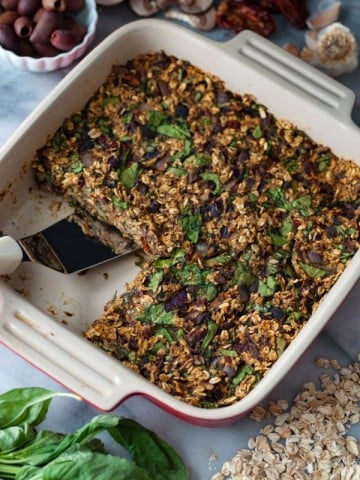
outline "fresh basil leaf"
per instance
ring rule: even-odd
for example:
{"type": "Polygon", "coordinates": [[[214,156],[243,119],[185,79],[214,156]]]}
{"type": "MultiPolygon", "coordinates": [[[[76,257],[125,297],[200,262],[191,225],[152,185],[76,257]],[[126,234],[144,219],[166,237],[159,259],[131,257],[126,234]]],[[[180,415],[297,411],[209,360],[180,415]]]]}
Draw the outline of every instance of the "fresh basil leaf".
{"type": "Polygon", "coordinates": [[[43,467],[36,470],[33,468],[28,470],[27,474],[25,468],[20,476],[20,480],[118,480],[151,480],[147,473],[133,462],[120,457],[95,453],[77,446],[61,455],[53,461],[43,467]]]}
{"type": "Polygon", "coordinates": [[[10,452],[1,454],[0,457],[0,465],[4,464],[15,465],[23,465],[27,464],[36,465],[40,465],[48,462],[57,456],[56,451],[64,439],[64,435],[62,434],[44,430],[37,432],[33,439],[22,447],[10,452]]]}
{"type": "Polygon", "coordinates": [[[68,396],[73,398],[79,400],[78,396],[69,393],[55,392],[39,387],[30,387],[28,388],[19,388],[8,391],[0,395],[0,428],[7,428],[5,427],[20,425],[24,423],[35,426],[43,421],[46,415],[52,399],[57,396],[68,396]]]}
{"type": "Polygon", "coordinates": [[[124,418],[119,420],[117,427],[110,430],[112,437],[130,453],[132,459],[135,463],[146,471],[151,479],[162,480],[189,480],[189,475],[186,467],[176,452],[171,446],[152,431],[145,428],[133,420],[124,418]]]}
{"type": "Polygon", "coordinates": [[[0,430],[0,463],[1,461],[1,457],[4,453],[8,453],[23,446],[33,440],[36,434],[35,429],[27,423],[25,423],[19,426],[14,426],[6,428],[0,430]]]}

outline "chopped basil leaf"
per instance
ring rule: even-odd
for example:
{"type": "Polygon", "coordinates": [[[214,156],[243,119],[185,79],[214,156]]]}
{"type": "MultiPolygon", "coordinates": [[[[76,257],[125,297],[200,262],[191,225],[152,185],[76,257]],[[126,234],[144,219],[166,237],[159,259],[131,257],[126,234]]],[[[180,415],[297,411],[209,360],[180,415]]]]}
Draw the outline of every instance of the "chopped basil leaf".
{"type": "Polygon", "coordinates": [[[237,357],[238,354],[237,353],[235,350],[219,349],[220,353],[225,356],[233,357],[237,357]]]}
{"type": "Polygon", "coordinates": [[[111,199],[112,202],[114,206],[122,210],[126,210],[128,207],[128,205],[126,201],[121,201],[119,198],[114,195],[113,195],[111,199]]]}
{"type": "Polygon", "coordinates": [[[120,98],[116,96],[111,96],[113,97],[107,97],[102,100],[102,106],[113,105],[118,104],[120,102],[120,98]]]}
{"type": "Polygon", "coordinates": [[[209,282],[211,283],[207,283],[200,288],[198,294],[199,296],[203,296],[206,297],[207,301],[210,302],[216,298],[218,292],[216,287],[213,283],[209,282]]]}
{"type": "Polygon", "coordinates": [[[275,187],[277,188],[270,188],[268,191],[268,195],[269,199],[273,201],[277,207],[283,208],[288,211],[291,210],[291,205],[289,201],[285,198],[283,190],[279,187],[275,187]]]}
{"type": "Polygon", "coordinates": [[[170,344],[174,343],[174,340],[172,336],[168,330],[167,328],[163,327],[156,331],[156,335],[158,335],[164,337],[165,340],[170,344]]]}
{"type": "Polygon", "coordinates": [[[328,271],[324,269],[317,267],[315,267],[312,265],[301,262],[299,263],[307,275],[313,278],[320,278],[325,276],[328,275],[328,271]]]}
{"type": "Polygon", "coordinates": [[[311,195],[307,194],[309,195],[304,195],[299,197],[292,202],[292,204],[293,208],[297,209],[301,215],[305,217],[310,216],[313,212],[312,207],[311,209],[312,201],[311,195]]]}
{"type": "Polygon", "coordinates": [[[210,172],[205,172],[201,174],[201,178],[202,178],[206,181],[210,182],[214,184],[213,193],[218,194],[222,192],[223,190],[223,188],[221,184],[220,179],[218,175],[210,172]]]}
{"type": "Polygon", "coordinates": [[[193,243],[197,243],[199,239],[202,223],[202,218],[200,214],[195,214],[195,215],[183,213],[180,218],[180,221],[187,238],[193,243]]]}
{"type": "Polygon", "coordinates": [[[171,257],[167,258],[158,258],[154,263],[155,268],[159,268],[162,269],[170,267],[177,264],[178,263],[184,259],[185,254],[184,250],[180,249],[176,249],[171,257]]]}
{"type": "Polygon", "coordinates": [[[175,124],[164,124],[157,127],[157,132],[161,134],[172,138],[183,139],[189,138],[191,136],[190,131],[189,131],[187,126],[183,125],[175,124]]]}
{"type": "Polygon", "coordinates": [[[141,168],[138,163],[133,163],[133,164],[126,168],[121,172],[119,177],[121,182],[124,186],[128,190],[134,187],[138,177],[142,171],[141,168]]]}
{"type": "Polygon", "coordinates": [[[153,293],[155,293],[157,290],[162,281],[163,277],[164,274],[162,270],[160,270],[153,273],[148,282],[148,286],[153,293]]]}
{"type": "Polygon", "coordinates": [[[224,264],[230,261],[231,260],[231,256],[229,255],[218,255],[220,256],[213,257],[206,260],[206,265],[210,267],[212,267],[218,265],[224,264]]]}
{"type": "Polygon", "coordinates": [[[271,296],[273,295],[277,287],[277,282],[275,278],[271,276],[269,276],[265,281],[261,280],[259,280],[258,292],[262,297],[266,297],[271,296]]]}
{"type": "Polygon", "coordinates": [[[176,176],[182,176],[186,174],[187,172],[186,170],[178,167],[171,166],[167,169],[167,173],[168,172],[176,176]]]}
{"type": "Polygon", "coordinates": [[[287,341],[282,337],[276,336],[275,339],[275,347],[277,355],[279,356],[283,353],[287,346],[287,341]]]}
{"type": "Polygon", "coordinates": [[[200,152],[201,153],[196,153],[193,155],[192,155],[186,159],[186,162],[193,162],[194,166],[198,168],[211,165],[211,161],[210,157],[200,152]]]}
{"type": "Polygon", "coordinates": [[[318,168],[319,172],[323,172],[324,171],[329,167],[330,163],[330,159],[329,155],[322,155],[318,158],[317,163],[318,161],[318,168]]]}
{"type": "Polygon", "coordinates": [[[199,266],[195,264],[186,263],[181,270],[176,271],[176,276],[177,278],[183,286],[194,285],[201,285],[203,282],[203,273],[199,266]]]}
{"type": "Polygon", "coordinates": [[[258,124],[253,131],[253,133],[252,134],[255,139],[258,139],[262,137],[263,136],[263,132],[262,128],[260,124],[258,124]]]}
{"type": "Polygon", "coordinates": [[[273,245],[281,248],[282,247],[288,242],[287,238],[284,237],[276,233],[272,232],[270,232],[270,237],[273,245]]]}
{"type": "Polygon", "coordinates": [[[146,309],[142,312],[136,318],[146,323],[166,325],[170,325],[174,324],[175,311],[166,312],[164,304],[160,303],[152,305],[146,309]]]}
{"type": "Polygon", "coordinates": [[[76,159],[70,166],[69,171],[73,173],[79,173],[83,170],[84,166],[81,160],[80,159],[76,159]]]}
{"type": "Polygon", "coordinates": [[[216,334],[218,327],[216,323],[211,321],[209,321],[207,327],[207,333],[204,339],[203,340],[201,347],[202,352],[203,351],[207,350],[208,346],[209,346],[213,339],[216,334]]]}
{"type": "Polygon", "coordinates": [[[254,370],[252,366],[248,365],[245,364],[240,367],[236,375],[232,380],[233,385],[238,385],[244,380],[246,376],[254,374],[254,370]]]}

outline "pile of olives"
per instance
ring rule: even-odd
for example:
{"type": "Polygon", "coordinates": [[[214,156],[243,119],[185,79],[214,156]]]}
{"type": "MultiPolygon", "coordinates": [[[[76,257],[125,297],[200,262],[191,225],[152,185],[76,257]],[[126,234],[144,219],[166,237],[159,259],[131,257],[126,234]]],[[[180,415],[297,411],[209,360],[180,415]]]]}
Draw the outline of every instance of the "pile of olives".
{"type": "Polygon", "coordinates": [[[84,8],[84,0],[0,0],[0,46],[21,56],[42,57],[51,57],[70,50],[81,42],[87,31],[86,27],[74,19],[72,14],[84,8]]]}

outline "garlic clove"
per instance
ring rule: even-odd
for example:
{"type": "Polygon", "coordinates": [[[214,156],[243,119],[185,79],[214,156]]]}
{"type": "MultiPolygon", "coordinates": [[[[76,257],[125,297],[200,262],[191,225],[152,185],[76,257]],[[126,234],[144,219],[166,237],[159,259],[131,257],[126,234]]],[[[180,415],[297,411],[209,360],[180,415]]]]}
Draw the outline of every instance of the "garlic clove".
{"type": "Polygon", "coordinates": [[[332,0],[322,0],[319,4],[316,10],[306,21],[306,23],[309,29],[316,30],[323,28],[328,25],[337,21],[340,15],[341,3],[340,1],[332,0]]]}
{"type": "Polygon", "coordinates": [[[211,8],[205,12],[198,14],[189,14],[174,8],[169,10],[165,12],[164,16],[167,18],[182,21],[189,24],[198,30],[207,31],[211,30],[215,27],[216,23],[216,12],[215,8],[211,8]]]}
{"type": "Polygon", "coordinates": [[[302,59],[308,58],[308,62],[334,77],[350,72],[356,69],[358,65],[358,46],[355,37],[348,28],[340,23],[336,22],[316,32],[312,31],[306,33],[306,49],[300,53],[302,59]]]}

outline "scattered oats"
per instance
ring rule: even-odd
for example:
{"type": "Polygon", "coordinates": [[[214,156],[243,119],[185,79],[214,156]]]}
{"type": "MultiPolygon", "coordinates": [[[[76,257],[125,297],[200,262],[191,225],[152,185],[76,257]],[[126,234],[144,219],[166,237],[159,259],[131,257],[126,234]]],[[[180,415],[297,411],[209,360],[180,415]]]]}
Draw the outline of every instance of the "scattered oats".
{"type": "Polygon", "coordinates": [[[262,427],[258,436],[250,438],[248,442],[248,449],[240,449],[232,459],[225,462],[220,472],[211,477],[211,480],[311,480],[360,480],[360,465],[358,459],[360,452],[360,444],[357,438],[347,434],[349,427],[360,421],[360,375],[360,364],[356,363],[342,368],[335,359],[320,358],[314,363],[321,368],[332,368],[336,371],[333,376],[327,374],[320,377],[321,387],[317,388],[314,382],[308,382],[303,385],[303,390],[295,396],[293,403],[289,406],[287,401],[283,400],[269,402],[268,410],[263,406],[256,407],[250,417],[258,421],[268,417],[272,422],[262,427]]]}

